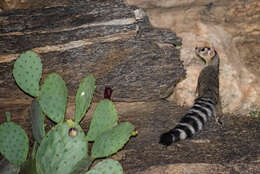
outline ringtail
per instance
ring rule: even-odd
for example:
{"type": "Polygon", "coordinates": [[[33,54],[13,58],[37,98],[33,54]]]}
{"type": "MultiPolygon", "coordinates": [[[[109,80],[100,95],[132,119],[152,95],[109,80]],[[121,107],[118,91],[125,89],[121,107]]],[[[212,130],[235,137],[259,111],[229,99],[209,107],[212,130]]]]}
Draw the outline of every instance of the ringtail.
{"type": "Polygon", "coordinates": [[[198,78],[197,87],[196,91],[198,96],[195,100],[193,105],[174,128],[166,132],[161,135],[159,143],[168,146],[178,141],[186,139],[201,131],[206,123],[213,117],[217,118],[217,113],[222,112],[217,110],[222,109],[218,106],[220,105],[219,100],[219,64],[220,62],[218,54],[213,47],[195,47],[195,53],[198,57],[202,59],[206,65],[201,71],[198,78]]]}

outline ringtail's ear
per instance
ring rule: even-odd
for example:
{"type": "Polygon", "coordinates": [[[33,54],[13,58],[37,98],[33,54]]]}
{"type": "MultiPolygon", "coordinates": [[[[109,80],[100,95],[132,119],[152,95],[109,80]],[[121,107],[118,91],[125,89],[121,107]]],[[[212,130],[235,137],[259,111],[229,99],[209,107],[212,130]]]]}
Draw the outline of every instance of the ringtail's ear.
{"type": "Polygon", "coordinates": [[[211,51],[212,56],[210,62],[209,60],[209,65],[213,65],[219,67],[220,59],[219,61],[219,56],[216,50],[215,49],[211,51]]]}

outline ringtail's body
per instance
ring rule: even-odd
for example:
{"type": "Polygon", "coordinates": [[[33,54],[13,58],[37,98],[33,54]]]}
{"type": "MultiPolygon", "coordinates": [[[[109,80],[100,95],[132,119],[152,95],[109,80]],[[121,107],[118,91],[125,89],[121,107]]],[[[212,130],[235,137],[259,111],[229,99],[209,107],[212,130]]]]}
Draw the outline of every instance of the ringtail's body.
{"type": "Polygon", "coordinates": [[[197,90],[198,97],[196,98],[192,107],[188,111],[181,119],[179,123],[172,129],[167,132],[163,133],[160,137],[160,142],[158,143],[168,146],[180,140],[183,140],[193,136],[195,134],[202,130],[204,126],[212,117],[216,118],[217,114],[217,109],[219,109],[219,57],[216,51],[212,48],[205,47],[195,48],[196,55],[202,59],[206,63],[206,67],[204,67],[201,71],[198,79],[197,90]]]}

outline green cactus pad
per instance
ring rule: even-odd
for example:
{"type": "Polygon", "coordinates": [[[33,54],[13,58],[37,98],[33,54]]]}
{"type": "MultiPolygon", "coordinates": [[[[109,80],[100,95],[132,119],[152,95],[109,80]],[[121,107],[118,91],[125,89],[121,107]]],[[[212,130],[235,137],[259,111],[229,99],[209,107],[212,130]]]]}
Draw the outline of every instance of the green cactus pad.
{"type": "Polygon", "coordinates": [[[105,99],[106,100],[103,100],[97,104],[96,109],[93,115],[93,118],[91,122],[89,130],[87,136],[87,140],[90,141],[94,141],[98,135],[102,134],[105,131],[111,128],[117,124],[118,119],[117,112],[113,103],[109,100],[105,99]]]}
{"type": "Polygon", "coordinates": [[[0,153],[11,163],[15,165],[20,165],[26,160],[29,148],[29,141],[26,133],[23,128],[22,128],[18,125],[12,122],[6,122],[0,125],[0,153]]]}
{"type": "Polygon", "coordinates": [[[106,157],[115,153],[122,148],[127,141],[128,141],[134,130],[134,126],[130,123],[129,122],[125,122],[116,126],[109,130],[104,132],[104,133],[97,137],[95,141],[91,150],[91,157],[94,158],[99,158],[106,157]]]}
{"type": "Polygon", "coordinates": [[[36,168],[38,174],[69,174],[76,170],[76,166],[78,166],[87,156],[88,146],[87,148],[87,143],[84,132],[79,125],[75,124],[74,127],[78,131],[77,136],[70,137],[69,132],[71,128],[67,122],[64,123],[60,123],[50,130],[42,140],[40,145],[36,154],[36,168]]]}
{"type": "Polygon", "coordinates": [[[64,81],[58,74],[54,73],[52,73],[45,79],[43,84],[41,85],[39,101],[41,107],[45,114],[52,120],[57,123],[58,123],[64,120],[64,116],[66,108],[67,100],[67,96],[68,94],[66,85],[64,81]]]}
{"type": "Polygon", "coordinates": [[[92,169],[85,174],[123,174],[123,169],[120,163],[119,162],[112,159],[106,159],[100,162],[92,169]]]}
{"type": "Polygon", "coordinates": [[[39,83],[42,73],[42,64],[39,55],[31,51],[27,51],[27,52],[23,54],[18,58],[14,64],[13,75],[18,86],[25,92],[29,94],[34,97],[39,96],[39,83]]]}
{"type": "Polygon", "coordinates": [[[79,162],[78,163],[74,168],[76,169],[71,173],[76,174],[81,174],[86,172],[86,170],[87,172],[92,163],[94,159],[93,159],[88,156],[87,156],[79,162]]]}
{"type": "Polygon", "coordinates": [[[79,123],[84,116],[86,112],[86,111],[89,107],[92,100],[93,95],[96,87],[95,84],[95,79],[93,75],[90,75],[88,76],[82,80],[77,91],[76,97],[76,101],[75,103],[76,107],[75,112],[75,122],[78,123],[79,123]]]}
{"type": "Polygon", "coordinates": [[[44,122],[44,116],[41,109],[38,101],[36,100],[35,99],[32,103],[31,113],[32,127],[32,133],[35,140],[39,143],[40,143],[42,139],[45,135],[44,122]]]}

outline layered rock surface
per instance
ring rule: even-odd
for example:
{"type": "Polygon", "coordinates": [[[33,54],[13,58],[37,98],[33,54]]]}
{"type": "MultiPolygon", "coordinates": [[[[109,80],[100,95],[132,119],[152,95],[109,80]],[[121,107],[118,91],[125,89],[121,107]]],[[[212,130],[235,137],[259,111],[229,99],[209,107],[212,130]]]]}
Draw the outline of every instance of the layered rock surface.
{"type": "MultiPolygon", "coordinates": [[[[0,13],[0,87],[0,107],[3,111],[9,111],[20,114],[26,111],[31,99],[21,92],[15,83],[12,73],[14,61],[18,58],[20,54],[28,50],[32,50],[38,53],[41,57],[43,65],[43,79],[52,72],[56,72],[62,76],[68,86],[70,97],[74,96],[80,80],[91,72],[97,80],[97,84],[96,97],[103,97],[103,93],[106,86],[110,87],[114,90],[113,95],[113,101],[125,101],[129,102],[138,101],[152,101],[167,97],[172,93],[174,87],[186,75],[180,58],[180,50],[175,46],[181,44],[181,39],[177,37],[174,33],[166,29],[153,28],[140,9],[126,5],[122,0],[118,0],[111,3],[108,1],[98,1],[98,6],[96,1],[79,1],[70,1],[62,6],[58,5],[46,8],[25,9],[4,11],[0,13]]],[[[0,114],[3,119],[4,112],[0,114]]],[[[21,117],[27,117],[23,113],[21,117]]]]}

